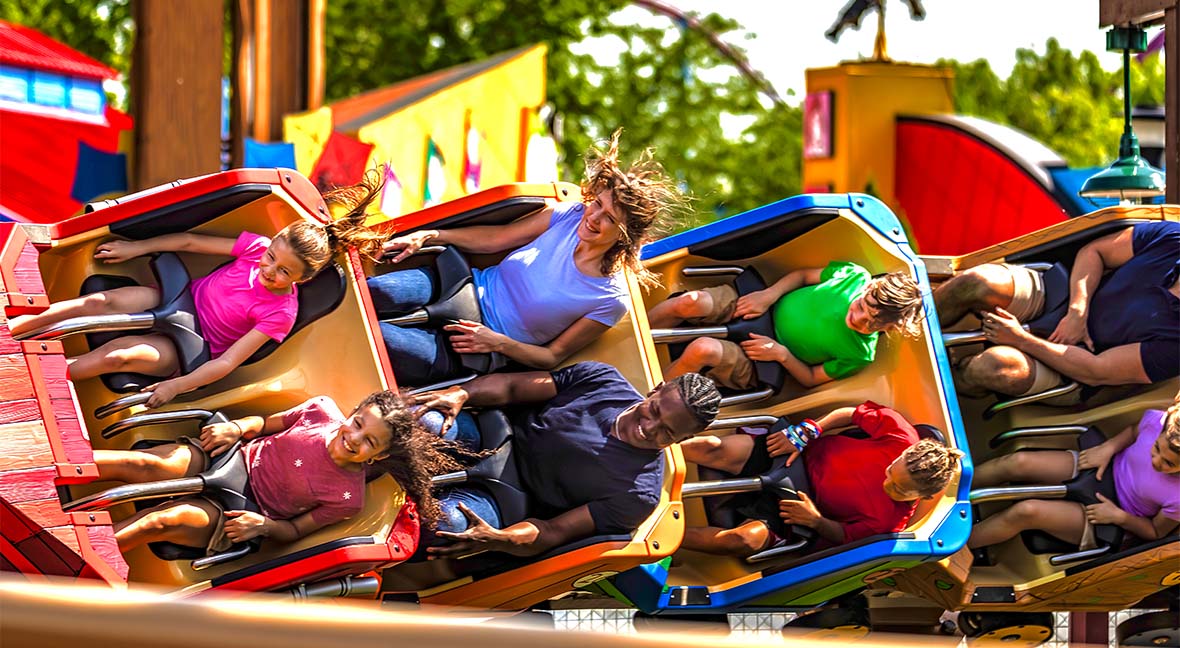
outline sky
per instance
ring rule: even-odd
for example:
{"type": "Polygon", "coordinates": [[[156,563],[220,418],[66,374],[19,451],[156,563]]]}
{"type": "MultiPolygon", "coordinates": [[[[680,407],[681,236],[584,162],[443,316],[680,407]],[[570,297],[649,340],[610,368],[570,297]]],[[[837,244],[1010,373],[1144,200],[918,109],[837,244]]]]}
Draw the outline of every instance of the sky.
{"type": "MultiPolygon", "coordinates": [[[[1105,52],[1105,30],[1098,28],[1098,0],[923,0],[927,15],[924,21],[910,20],[908,6],[900,0],[888,0],[886,17],[887,54],[896,61],[931,64],[941,57],[967,61],[985,58],[1000,78],[1006,78],[1014,65],[1016,48],[1030,48],[1043,54],[1047,38],[1054,37],[1074,54],[1087,49],[1098,54],[1105,68],[1116,71],[1121,64],[1121,54],[1105,52]]],[[[780,95],[787,96],[790,89],[796,94],[786,100],[796,105],[804,93],[804,70],[811,67],[830,67],[842,61],[871,57],[878,19],[873,11],[864,16],[859,30],[846,29],[836,44],[823,36],[839,15],[847,0],[663,0],[668,4],[686,11],[721,14],[743,24],[745,31],[726,34],[725,41],[745,49],[752,66],[763,73],[780,95]]],[[[651,25],[667,24],[668,18],[654,16],[647,9],[631,6],[615,14],[616,22],[651,25]]],[[[620,44],[598,43],[586,48],[605,57],[616,56],[620,44]]],[[[1159,28],[1148,29],[1148,38],[1154,37],[1159,28]]]]}

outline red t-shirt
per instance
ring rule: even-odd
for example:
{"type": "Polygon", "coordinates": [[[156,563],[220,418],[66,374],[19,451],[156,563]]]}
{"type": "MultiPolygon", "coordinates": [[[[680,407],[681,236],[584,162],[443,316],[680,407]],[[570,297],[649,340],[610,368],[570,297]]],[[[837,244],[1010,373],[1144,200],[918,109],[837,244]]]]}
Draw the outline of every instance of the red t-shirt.
{"type": "Polygon", "coordinates": [[[811,442],[805,451],[807,472],[814,492],[813,499],[823,516],[840,524],[843,528],[845,544],[871,535],[898,532],[905,528],[917,502],[896,502],[886,495],[882,487],[888,466],[908,447],[919,440],[916,430],[896,411],[872,402],[867,402],[856,408],[851,422],[868,434],[869,438],[859,439],[841,435],[825,436],[811,442]]]}
{"type": "Polygon", "coordinates": [[[325,525],[346,519],[361,512],[365,486],[365,471],[349,471],[333,462],[326,446],[346,419],[332,399],[320,396],[309,400],[283,414],[284,431],[253,440],[243,447],[252,491],[263,514],[275,520],[291,519],[309,511],[316,523],[325,525]]]}

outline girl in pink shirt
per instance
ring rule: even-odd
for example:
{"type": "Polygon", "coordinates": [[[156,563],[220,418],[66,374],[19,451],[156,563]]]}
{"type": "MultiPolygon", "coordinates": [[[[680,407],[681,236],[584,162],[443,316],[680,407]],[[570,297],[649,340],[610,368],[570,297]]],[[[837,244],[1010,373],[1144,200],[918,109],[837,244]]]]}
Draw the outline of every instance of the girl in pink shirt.
{"type": "Polygon", "coordinates": [[[1086,506],[1062,500],[1020,500],[1007,509],[976,524],[968,541],[970,548],[988,546],[1008,539],[1027,529],[1040,529],[1064,540],[1082,545],[1089,539],[1088,527],[1099,524],[1114,524],[1145,540],[1154,540],[1172,532],[1180,522],[1180,406],[1179,402],[1166,411],[1148,410],[1138,423],[1099,445],[1081,452],[1045,450],[1016,452],[981,464],[976,471],[973,487],[993,486],[1003,483],[1059,483],[1069,479],[1080,469],[1096,468],[1097,479],[1113,479],[1118,505],[1099,493],[1099,503],[1086,506]]]}
{"type": "Polygon", "coordinates": [[[145,543],[163,541],[220,552],[235,544],[261,535],[279,542],[291,542],[320,528],[354,516],[362,510],[367,472],[390,472],[417,505],[425,524],[432,525],[441,512],[431,492],[430,476],[462,469],[454,457],[473,460],[479,456],[423,430],[397,393],[384,391],[371,394],[347,417],[329,397],[315,397],[291,409],[268,417],[250,416],[204,427],[199,440],[188,439],[142,451],[94,451],[100,479],[134,483],[195,475],[208,467],[211,457],[223,453],[240,439],[249,441],[239,449],[246,461],[250,490],[261,512],[222,510],[216,502],[199,496],[168,501],[118,522],[114,528],[120,549],[125,551],[145,543]]]}
{"type": "MultiPolygon", "coordinates": [[[[384,236],[364,228],[365,210],[384,184],[379,170],[371,170],[361,184],[329,192],[324,199],[348,208],[347,216],[324,225],[299,220],[270,238],[245,231],[235,239],[187,233],[170,234],[138,241],[110,241],[97,246],[95,258],[106,263],[117,263],[141,256],[164,251],[231,256],[234,260],[191,284],[202,333],[210,345],[212,360],[186,375],[175,376],[180,368],[173,342],[164,335],[152,333],[122,336],[68,361],[70,378],[77,381],[113,372],[134,372],[162,378],[143,390],[153,392],[146,405],[157,408],[176,396],[224,378],[270,339],[281,342],[292,328],[297,310],[297,285],[314,277],[343,248],[355,245],[361,253],[373,258],[380,256],[384,236]]],[[[10,319],[13,337],[73,317],[142,312],[160,305],[156,287],[130,286],[99,292],[53,304],[42,313],[10,319]]]]}

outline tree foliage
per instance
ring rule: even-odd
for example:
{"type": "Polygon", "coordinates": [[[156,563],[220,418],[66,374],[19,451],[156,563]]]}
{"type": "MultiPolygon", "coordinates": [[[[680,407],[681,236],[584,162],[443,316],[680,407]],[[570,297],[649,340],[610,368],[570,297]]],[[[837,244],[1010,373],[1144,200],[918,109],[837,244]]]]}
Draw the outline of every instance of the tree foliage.
{"type": "MultiPolygon", "coordinates": [[[[957,112],[981,117],[1017,128],[1061,154],[1071,166],[1095,166],[1109,163],[1116,153],[1122,126],[1122,71],[1104,71],[1095,53],[1084,51],[1076,56],[1050,37],[1043,55],[1029,49],[1018,49],[1016,65],[1006,80],[1000,80],[984,59],[962,64],[952,60],[939,61],[955,71],[955,104],[957,112]]],[[[1148,56],[1142,64],[1131,58],[1132,99],[1139,105],[1162,104],[1164,87],[1164,68],[1159,56],[1148,56]]]]}

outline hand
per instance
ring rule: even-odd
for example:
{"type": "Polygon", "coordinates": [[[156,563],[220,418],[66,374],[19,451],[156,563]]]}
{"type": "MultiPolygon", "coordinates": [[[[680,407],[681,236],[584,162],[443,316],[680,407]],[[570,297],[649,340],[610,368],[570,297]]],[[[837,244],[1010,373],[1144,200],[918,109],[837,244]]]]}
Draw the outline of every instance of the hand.
{"type": "Polygon", "coordinates": [[[810,528],[815,528],[822,516],[815,505],[806,493],[797,491],[800,500],[779,500],[779,514],[781,519],[790,524],[794,524],[810,528]]]}
{"type": "Polygon", "coordinates": [[[163,405],[169,402],[182,392],[180,388],[174,380],[167,380],[147,386],[140,391],[145,392],[151,392],[152,396],[148,400],[145,405],[149,408],[155,408],[163,405]]]}
{"type": "Polygon", "coordinates": [[[460,386],[453,386],[446,389],[433,391],[410,395],[404,398],[408,406],[419,406],[415,413],[418,417],[432,410],[439,411],[445,418],[441,430],[448,430],[470,395],[460,386]]]}
{"type": "Polygon", "coordinates": [[[788,439],[785,431],[771,432],[767,433],[767,447],[769,455],[772,458],[784,455],[788,455],[785,465],[790,466],[798,457],[800,453],[788,439]]]}
{"type": "Polygon", "coordinates": [[[508,534],[491,526],[464,504],[459,502],[458,507],[470,523],[467,529],[458,533],[440,531],[436,532],[439,537],[451,540],[451,545],[427,548],[429,559],[452,557],[461,558],[488,551],[513,552],[514,546],[508,539],[508,534]]]}
{"type": "Polygon", "coordinates": [[[1081,451],[1078,456],[1078,469],[1081,470],[1092,468],[1097,468],[1096,478],[1101,481],[1108,466],[1116,451],[1109,442],[1105,442],[1096,446],[1081,451]]]}
{"type": "Polygon", "coordinates": [[[383,244],[383,255],[392,256],[389,263],[398,263],[418,252],[430,239],[437,235],[437,231],[429,230],[423,230],[406,235],[390,239],[383,244]]]}
{"type": "Polygon", "coordinates": [[[767,290],[758,290],[742,296],[737,300],[734,313],[734,318],[752,319],[764,314],[774,303],[777,300],[771,292],[767,290]]]}
{"type": "Polygon", "coordinates": [[[460,322],[446,325],[442,329],[455,334],[450,336],[450,341],[453,349],[459,353],[488,353],[501,351],[506,343],[511,339],[502,334],[498,333],[479,323],[467,320],[458,320],[460,322]]]}
{"type": "Polygon", "coordinates": [[[1094,347],[1088,332],[1087,318],[1070,309],[1047,339],[1051,342],[1068,345],[1074,345],[1081,342],[1092,351],[1094,347]]]}
{"type": "Polygon", "coordinates": [[[224,524],[224,530],[228,538],[235,543],[240,543],[265,534],[266,526],[269,520],[264,516],[258,513],[239,510],[229,510],[224,513],[226,520],[224,524]]]}
{"type": "Polygon", "coordinates": [[[226,451],[242,438],[242,430],[238,425],[232,422],[216,423],[202,427],[200,437],[200,443],[203,450],[213,457],[220,455],[226,451]]]}
{"type": "Polygon", "coordinates": [[[983,330],[988,341],[998,345],[1015,346],[1030,334],[1024,330],[1021,324],[1015,317],[1005,310],[997,307],[992,313],[985,313],[983,320],[983,330]]]}
{"type": "Polygon", "coordinates": [[[114,240],[106,242],[97,246],[94,257],[108,264],[123,262],[142,255],[148,252],[139,243],[131,241],[114,240]]]}
{"type": "Polygon", "coordinates": [[[783,363],[790,352],[786,347],[775,340],[766,336],[755,333],[749,333],[750,339],[741,342],[742,351],[753,361],[769,361],[783,363]]]}
{"type": "Polygon", "coordinates": [[[1121,525],[1126,519],[1127,513],[1120,508],[1099,492],[1096,497],[1101,501],[1098,503],[1085,506],[1085,513],[1087,521],[1093,525],[1104,524],[1110,524],[1121,525]]]}

